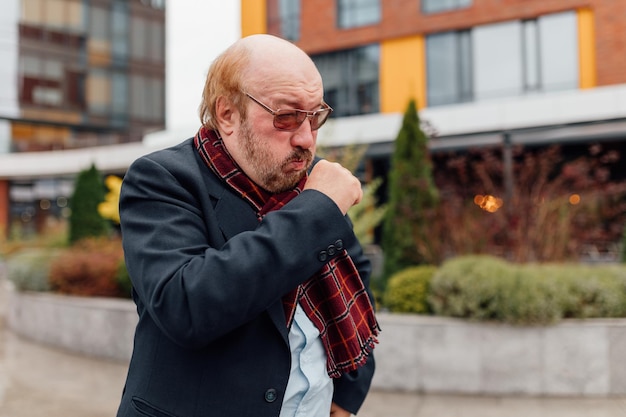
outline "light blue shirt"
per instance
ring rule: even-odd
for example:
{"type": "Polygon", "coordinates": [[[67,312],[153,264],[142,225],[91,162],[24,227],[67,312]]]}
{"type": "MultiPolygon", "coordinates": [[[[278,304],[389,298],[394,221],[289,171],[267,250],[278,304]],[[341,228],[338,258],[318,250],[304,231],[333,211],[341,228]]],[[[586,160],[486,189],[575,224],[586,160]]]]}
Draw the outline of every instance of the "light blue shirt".
{"type": "Polygon", "coordinates": [[[296,310],[293,323],[290,330],[289,339],[291,350],[291,370],[281,410],[280,417],[329,417],[333,391],[333,383],[327,372],[326,365],[326,354],[320,337],[320,333],[298,304],[296,310]]]}

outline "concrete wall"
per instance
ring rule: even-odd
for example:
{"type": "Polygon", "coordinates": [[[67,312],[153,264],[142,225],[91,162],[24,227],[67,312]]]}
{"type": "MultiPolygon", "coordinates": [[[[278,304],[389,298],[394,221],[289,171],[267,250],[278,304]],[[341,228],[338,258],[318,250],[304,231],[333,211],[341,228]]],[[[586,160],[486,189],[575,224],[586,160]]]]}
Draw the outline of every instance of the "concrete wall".
{"type": "MultiPolygon", "coordinates": [[[[383,330],[376,348],[377,369],[373,383],[374,389],[442,393],[456,393],[601,396],[626,394],[626,363],[623,356],[626,351],[626,319],[567,320],[557,325],[544,327],[516,327],[498,324],[476,323],[450,318],[379,313],[378,318],[383,330]]],[[[134,329],[137,318],[132,301],[101,298],[70,297],[41,293],[21,293],[9,288],[6,292],[6,324],[16,333],[33,340],[85,354],[126,361],[130,358],[134,329]]]]}
{"type": "Polygon", "coordinates": [[[626,319],[567,320],[557,325],[543,327],[516,327],[499,324],[475,323],[462,320],[439,317],[379,314],[379,319],[382,329],[379,346],[375,350],[378,365],[373,384],[375,388],[427,392],[482,393],[504,394],[515,393],[534,395],[609,395],[626,393],[626,363],[623,356],[626,351],[626,319]]]}
{"type": "Polygon", "coordinates": [[[128,300],[92,297],[71,297],[49,293],[23,292],[14,291],[13,287],[9,286],[7,295],[6,320],[7,326],[16,333],[29,339],[87,355],[123,361],[128,361],[132,353],[134,331],[137,321],[137,315],[134,303],[128,300]]]}

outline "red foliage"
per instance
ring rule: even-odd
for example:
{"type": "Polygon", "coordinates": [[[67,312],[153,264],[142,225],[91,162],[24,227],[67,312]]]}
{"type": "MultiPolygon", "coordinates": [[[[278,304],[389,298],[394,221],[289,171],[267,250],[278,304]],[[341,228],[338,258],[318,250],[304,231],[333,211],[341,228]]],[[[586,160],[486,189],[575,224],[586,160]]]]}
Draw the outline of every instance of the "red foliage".
{"type": "Polygon", "coordinates": [[[51,288],[56,292],[73,295],[88,296],[121,297],[121,292],[116,280],[117,269],[123,255],[120,239],[92,238],[79,241],[70,248],[65,251],[56,259],[52,262],[49,277],[51,288]]]}
{"type": "Polygon", "coordinates": [[[626,181],[612,178],[611,169],[619,168],[619,153],[613,150],[606,151],[599,145],[595,145],[587,155],[565,158],[557,145],[539,150],[515,149],[512,168],[512,188],[506,190],[502,149],[482,149],[463,154],[452,154],[436,158],[435,180],[441,196],[441,204],[430,223],[432,240],[439,242],[438,257],[432,262],[440,262],[449,256],[473,253],[483,253],[499,255],[515,261],[558,261],[579,259],[589,247],[598,247],[620,241],[626,211],[626,181]],[[486,212],[473,202],[475,195],[492,195],[504,199],[504,205],[495,212],[486,212]]]}

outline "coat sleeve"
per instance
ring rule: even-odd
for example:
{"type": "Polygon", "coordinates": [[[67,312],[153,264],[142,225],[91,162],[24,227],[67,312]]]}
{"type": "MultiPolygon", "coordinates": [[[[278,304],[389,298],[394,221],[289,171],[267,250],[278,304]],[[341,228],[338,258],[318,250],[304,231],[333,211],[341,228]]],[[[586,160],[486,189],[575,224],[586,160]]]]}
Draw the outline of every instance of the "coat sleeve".
{"type": "Polygon", "coordinates": [[[280,210],[270,213],[250,230],[242,231],[226,241],[219,231],[211,204],[202,203],[202,177],[194,172],[194,162],[153,156],[140,158],[129,169],[125,177],[120,198],[121,228],[126,261],[139,309],[145,309],[160,329],[174,342],[184,347],[201,348],[255,318],[292,289],[303,282],[322,266],[317,253],[339,239],[351,247],[358,244],[349,224],[333,201],[323,194],[313,190],[306,190],[280,210]]]}

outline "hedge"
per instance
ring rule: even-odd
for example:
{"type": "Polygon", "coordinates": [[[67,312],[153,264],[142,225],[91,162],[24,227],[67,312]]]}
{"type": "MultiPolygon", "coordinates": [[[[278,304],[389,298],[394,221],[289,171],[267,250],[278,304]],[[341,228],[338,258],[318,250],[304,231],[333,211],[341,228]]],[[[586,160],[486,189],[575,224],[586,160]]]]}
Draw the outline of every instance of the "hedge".
{"type": "Polygon", "coordinates": [[[438,268],[431,267],[432,274],[430,278],[425,278],[424,273],[416,273],[417,269],[410,268],[391,277],[383,298],[385,307],[393,312],[415,312],[477,320],[496,321],[519,325],[542,325],[554,323],[564,318],[626,317],[626,265],[536,264],[515,264],[496,257],[484,255],[460,256],[447,261],[438,268]],[[427,288],[425,295],[415,288],[427,288]]]}

